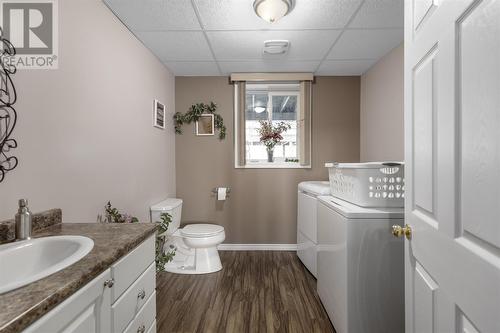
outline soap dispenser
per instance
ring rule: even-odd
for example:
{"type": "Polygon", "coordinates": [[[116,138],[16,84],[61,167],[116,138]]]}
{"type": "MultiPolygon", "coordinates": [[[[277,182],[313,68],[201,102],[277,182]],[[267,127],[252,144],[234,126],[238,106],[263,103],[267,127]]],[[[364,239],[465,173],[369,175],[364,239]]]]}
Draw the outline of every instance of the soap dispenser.
{"type": "Polygon", "coordinates": [[[19,199],[19,206],[17,214],[15,216],[15,236],[16,240],[27,240],[31,239],[32,231],[32,214],[28,207],[28,203],[27,199],[19,199]]]}

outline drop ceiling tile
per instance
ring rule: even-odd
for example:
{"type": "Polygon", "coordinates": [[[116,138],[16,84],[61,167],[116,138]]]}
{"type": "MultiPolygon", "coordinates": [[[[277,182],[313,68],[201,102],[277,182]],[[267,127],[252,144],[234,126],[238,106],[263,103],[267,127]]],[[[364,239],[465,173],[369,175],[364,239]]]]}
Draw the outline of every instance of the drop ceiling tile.
{"type": "Polygon", "coordinates": [[[290,47],[287,55],[281,61],[296,60],[322,60],[340,33],[338,30],[319,30],[309,31],[227,31],[207,32],[208,37],[216,58],[220,61],[251,60],[257,60],[262,59],[263,55],[262,53],[264,41],[274,39],[282,39],[290,41],[290,47]]]}
{"type": "Polygon", "coordinates": [[[184,0],[104,0],[114,13],[132,30],[194,30],[201,29],[194,10],[190,1],[184,0]]]}
{"type": "Polygon", "coordinates": [[[219,65],[223,74],[228,75],[235,72],[314,72],[321,61],[285,61],[287,62],[279,61],[244,61],[242,62],[219,62],[219,65]]]}
{"type": "Polygon", "coordinates": [[[221,74],[215,62],[165,62],[165,65],[173,72],[175,76],[217,76],[221,74]]]}
{"type": "Polygon", "coordinates": [[[361,75],[367,71],[376,61],[375,59],[371,60],[327,60],[323,62],[315,74],[318,75],[346,76],[357,76],[361,75]]]}
{"type": "Polygon", "coordinates": [[[404,1],[400,0],[366,0],[361,8],[356,15],[354,19],[349,26],[351,28],[393,28],[398,27],[402,28],[404,25],[404,1]]]}
{"type": "Polygon", "coordinates": [[[137,37],[159,58],[164,62],[173,61],[212,61],[214,60],[209,48],[208,44],[202,32],[176,31],[170,32],[136,32],[137,37]]]}
{"type": "Polygon", "coordinates": [[[201,19],[205,29],[214,30],[251,30],[268,29],[272,30],[289,29],[334,29],[343,28],[347,23],[360,4],[362,0],[304,0],[296,1],[295,7],[288,15],[277,22],[272,24],[260,19],[255,13],[253,7],[254,0],[236,0],[232,1],[224,0],[195,0],[201,19]]]}
{"type": "Polygon", "coordinates": [[[403,29],[381,29],[379,30],[349,30],[345,31],[333,48],[327,58],[331,60],[360,59],[378,59],[398,45],[403,41],[403,29]]]}

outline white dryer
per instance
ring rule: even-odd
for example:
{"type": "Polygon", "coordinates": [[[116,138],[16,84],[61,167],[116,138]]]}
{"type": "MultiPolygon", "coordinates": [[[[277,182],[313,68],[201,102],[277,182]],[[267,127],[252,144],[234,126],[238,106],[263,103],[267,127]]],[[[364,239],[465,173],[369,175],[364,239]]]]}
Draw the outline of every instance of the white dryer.
{"type": "Polygon", "coordinates": [[[321,300],[335,328],[338,333],[397,333],[404,332],[404,241],[391,235],[392,225],[404,225],[404,208],[364,208],[330,196],[319,196],[317,212],[318,216],[318,264],[317,289],[321,300]]]}
{"type": "Polygon", "coordinates": [[[317,216],[316,212],[317,208],[317,195],[330,195],[330,187],[328,181],[307,181],[299,183],[298,188],[298,203],[297,226],[297,254],[299,258],[311,273],[316,277],[317,275],[317,253],[316,249],[317,245],[317,216]]]}

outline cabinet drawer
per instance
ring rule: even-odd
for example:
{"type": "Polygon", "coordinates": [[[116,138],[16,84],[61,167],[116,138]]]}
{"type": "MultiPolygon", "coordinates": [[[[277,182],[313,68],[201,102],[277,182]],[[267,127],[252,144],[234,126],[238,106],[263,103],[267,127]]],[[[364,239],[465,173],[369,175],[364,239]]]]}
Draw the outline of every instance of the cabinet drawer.
{"type": "Polygon", "coordinates": [[[112,314],[113,332],[122,332],[128,324],[137,314],[155,290],[155,278],[156,276],[155,263],[153,263],[147,269],[123,294],[112,306],[112,314]]]}
{"type": "Polygon", "coordinates": [[[115,283],[112,289],[112,303],[114,303],[127,288],[154,262],[155,250],[155,235],[153,235],[143,242],[128,254],[117,262],[111,266],[111,273],[115,283]]]}
{"type": "Polygon", "coordinates": [[[153,293],[146,302],[146,304],[142,308],[134,319],[128,326],[123,333],[146,333],[146,331],[152,324],[155,320],[156,308],[156,292],[153,293]]]}
{"type": "Polygon", "coordinates": [[[156,320],[155,320],[150,327],[147,332],[148,333],[156,333],[156,320]]]}

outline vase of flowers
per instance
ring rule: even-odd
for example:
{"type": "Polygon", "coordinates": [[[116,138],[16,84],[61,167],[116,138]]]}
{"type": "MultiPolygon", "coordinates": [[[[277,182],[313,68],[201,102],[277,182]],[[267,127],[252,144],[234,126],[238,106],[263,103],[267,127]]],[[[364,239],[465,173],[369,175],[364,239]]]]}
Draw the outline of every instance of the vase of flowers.
{"type": "Polygon", "coordinates": [[[268,160],[266,161],[271,162],[275,161],[274,160],[274,156],[273,158],[274,152],[274,150],[271,150],[267,149],[267,154],[268,160]]]}
{"type": "Polygon", "coordinates": [[[268,162],[274,162],[274,149],[276,145],[280,143],[283,139],[282,134],[292,127],[291,125],[284,122],[280,122],[275,125],[273,125],[272,121],[263,121],[259,121],[260,125],[258,132],[260,136],[260,140],[266,147],[268,158],[268,162]]]}

